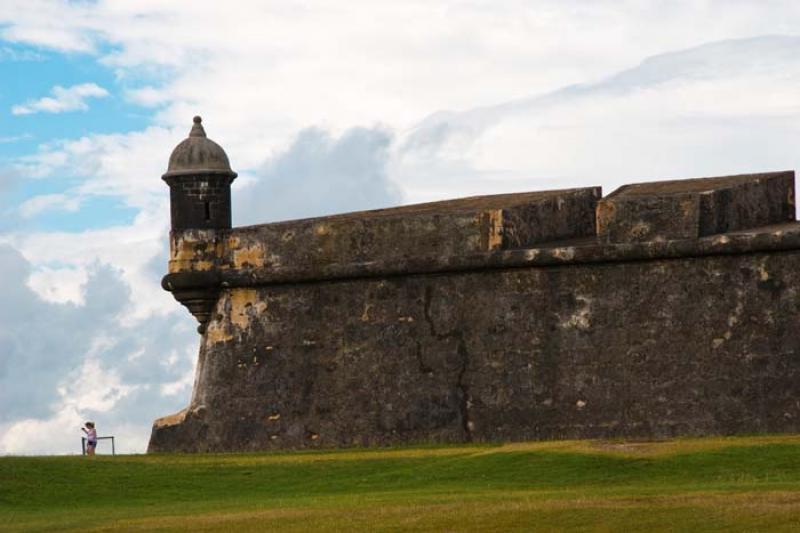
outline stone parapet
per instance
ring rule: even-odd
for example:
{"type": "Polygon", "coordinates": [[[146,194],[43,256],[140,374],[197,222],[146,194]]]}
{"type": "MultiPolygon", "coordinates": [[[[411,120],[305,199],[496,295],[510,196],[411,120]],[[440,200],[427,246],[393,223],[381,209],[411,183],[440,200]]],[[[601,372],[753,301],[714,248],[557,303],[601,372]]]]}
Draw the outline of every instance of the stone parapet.
{"type": "Polygon", "coordinates": [[[405,260],[339,263],[320,265],[234,269],[222,270],[219,279],[222,287],[240,287],[297,283],[309,283],[348,279],[389,277],[409,275],[465,272],[472,271],[555,266],[575,264],[592,264],[688,258],[721,255],[735,255],[762,252],[774,252],[800,249],[800,223],[795,222],[701,238],[665,241],[604,244],[592,238],[545,244],[538,247],[516,250],[501,250],[463,255],[411,258],[405,260]]]}
{"type": "Polygon", "coordinates": [[[625,185],[601,200],[597,207],[597,229],[599,241],[607,243],[660,241],[689,239],[792,221],[795,217],[794,171],[779,172],[684,180],[675,180],[625,185]]]}
{"type": "Polygon", "coordinates": [[[601,193],[599,187],[577,189],[483,196],[277,223],[235,228],[229,234],[222,263],[226,269],[239,270],[266,268],[307,270],[334,264],[405,261],[412,259],[467,255],[498,250],[528,248],[544,242],[593,236],[595,232],[595,208],[601,193]]]}
{"type": "Polygon", "coordinates": [[[743,253],[798,248],[798,227],[794,221],[794,172],[771,173],[649,183],[625,186],[600,200],[600,188],[593,188],[486,196],[221,230],[189,230],[172,232],[168,281],[186,272],[217,270],[221,286],[244,286],[490,269],[544,266],[574,263],[596,263],[743,253]]]}

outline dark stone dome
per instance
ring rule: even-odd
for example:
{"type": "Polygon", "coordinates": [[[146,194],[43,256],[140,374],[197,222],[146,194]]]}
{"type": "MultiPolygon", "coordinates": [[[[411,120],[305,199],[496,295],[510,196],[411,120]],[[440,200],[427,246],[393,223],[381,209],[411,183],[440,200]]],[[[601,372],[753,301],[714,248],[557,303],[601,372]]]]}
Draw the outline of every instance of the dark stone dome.
{"type": "Polygon", "coordinates": [[[236,178],[236,173],[231,170],[229,160],[223,148],[213,141],[208,139],[201,123],[201,117],[195,115],[194,122],[188,137],[175,147],[170,157],[167,171],[162,178],[174,176],[197,174],[224,174],[236,178]]]}

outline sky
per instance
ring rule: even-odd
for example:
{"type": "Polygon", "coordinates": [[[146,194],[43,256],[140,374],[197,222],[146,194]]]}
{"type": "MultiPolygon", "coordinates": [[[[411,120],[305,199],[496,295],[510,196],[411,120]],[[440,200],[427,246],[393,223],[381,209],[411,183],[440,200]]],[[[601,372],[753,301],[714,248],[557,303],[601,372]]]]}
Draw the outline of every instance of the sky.
{"type": "Polygon", "coordinates": [[[252,224],[471,195],[600,185],[607,194],[627,182],[793,169],[800,164],[800,5],[788,0],[594,0],[332,1],[0,0],[0,454],[79,454],[82,422],[94,419],[100,435],[115,435],[118,452],[145,452],[153,419],[178,411],[189,403],[199,342],[194,319],[158,285],[166,269],[169,223],[168,189],[161,179],[172,148],[188,135],[193,115],[200,114],[208,136],[224,147],[239,178],[233,184],[233,224],[252,224]]]}

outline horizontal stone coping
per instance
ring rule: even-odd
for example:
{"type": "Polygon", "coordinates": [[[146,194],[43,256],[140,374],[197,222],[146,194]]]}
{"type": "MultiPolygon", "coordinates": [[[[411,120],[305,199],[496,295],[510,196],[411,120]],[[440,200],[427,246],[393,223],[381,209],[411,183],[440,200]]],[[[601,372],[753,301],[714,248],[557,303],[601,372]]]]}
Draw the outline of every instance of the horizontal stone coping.
{"type": "Polygon", "coordinates": [[[242,233],[255,232],[264,227],[279,228],[290,228],[304,224],[345,222],[356,220],[370,220],[386,218],[405,218],[416,215],[432,215],[443,216],[454,213],[466,213],[488,209],[501,209],[522,206],[541,201],[557,200],[574,196],[592,196],[599,199],[602,195],[602,189],[598,186],[575,188],[482,195],[376,209],[341,213],[323,216],[236,227],[235,231],[242,233]]]}
{"type": "Polygon", "coordinates": [[[794,171],[790,170],[708,177],[641,182],[623,185],[605,197],[607,199],[621,197],[661,196],[668,195],[698,193],[712,193],[721,189],[728,189],[778,178],[794,181],[794,171]]]}
{"type": "Polygon", "coordinates": [[[618,243],[689,239],[785,223],[795,220],[794,171],[776,172],[643,183],[625,185],[598,201],[596,215],[598,237],[605,243],[618,243]]]}
{"type": "MultiPolygon", "coordinates": [[[[465,255],[417,257],[403,260],[339,263],[306,267],[276,267],[215,271],[213,276],[204,275],[197,278],[218,280],[222,287],[244,287],[366,278],[392,277],[423,274],[449,273],[501,269],[565,266],[570,265],[674,259],[719,255],[729,255],[779,251],[800,249],[800,221],[694,239],[646,242],[602,244],[595,238],[576,239],[527,249],[503,250],[465,255]]],[[[170,277],[191,276],[191,272],[167,274],[166,279],[170,277]]]]}

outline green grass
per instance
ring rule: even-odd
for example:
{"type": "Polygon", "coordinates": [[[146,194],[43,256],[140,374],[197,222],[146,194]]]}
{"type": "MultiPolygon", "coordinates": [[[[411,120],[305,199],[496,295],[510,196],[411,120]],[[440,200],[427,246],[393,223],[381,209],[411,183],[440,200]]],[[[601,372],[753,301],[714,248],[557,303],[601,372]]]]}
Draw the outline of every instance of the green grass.
{"type": "Polygon", "coordinates": [[[657,443],[592,442],[588,441],[406,448],[402,449],[260,454],[63,457],[0,457],[0,531],[50,531],[127,529],[145,531],[538,531],[733,531],[800,531],[800,436],[678,439],[657,443]]]}

